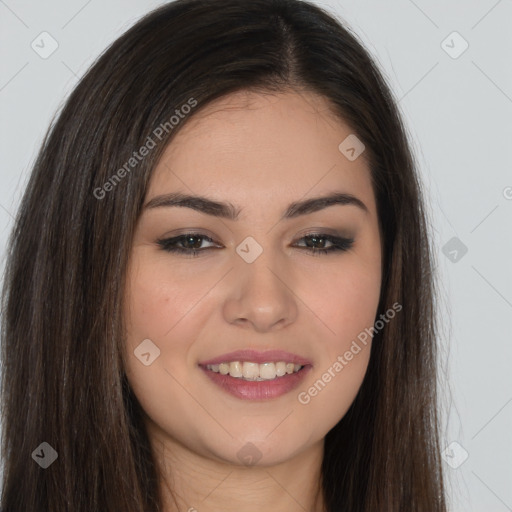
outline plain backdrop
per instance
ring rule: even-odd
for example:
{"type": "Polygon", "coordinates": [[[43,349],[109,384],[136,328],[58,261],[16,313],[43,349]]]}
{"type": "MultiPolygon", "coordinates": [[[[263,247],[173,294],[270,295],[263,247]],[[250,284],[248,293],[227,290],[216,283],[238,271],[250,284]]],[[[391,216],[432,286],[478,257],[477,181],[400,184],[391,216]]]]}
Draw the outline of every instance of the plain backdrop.
{"type": "MultiPolygon", "coordinates": [[[[448,478],[451,512],[512,512],[512,269],[512,159],[510,149],[512,142],[512,6],[511,0],[452,1],[396,0],[385,2],[374,0],[314,2],[327,8],[356,32],[382,69],[395,95],[412,139],[428,201],[434,231],[438,274],[441,290],[439,306],[442,329],[442,374],[447,376],[442,392],[445,405],[442,429],[443,463],[448,478]]],[[[79,78],[98,55],[141,16],[163,2],[127,0],[50,0],[43,2],[20,0],[0,0],[0,152],[0,259],[3,272],[7,238],[32,165],[49,122],[79,78]],[[51,55],[40,55],[53,47],[58,45],[51,55]]]]}

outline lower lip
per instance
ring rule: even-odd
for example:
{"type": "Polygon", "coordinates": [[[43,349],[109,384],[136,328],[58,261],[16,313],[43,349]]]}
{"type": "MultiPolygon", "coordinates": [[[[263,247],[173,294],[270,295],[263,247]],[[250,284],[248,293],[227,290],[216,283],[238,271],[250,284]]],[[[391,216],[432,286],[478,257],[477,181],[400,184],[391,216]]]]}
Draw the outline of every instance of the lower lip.
{"type": "Polygon", "coordinates": [[[276,398],[289,392],[298,387],[312,367],[311,365],[305,365],[302,369],[295,373],[290,374],[270,380],[258,381],[250,381],[239,378],[231,377],[229,374],[225,375],[209,370],[201,366],[201,368],[212,381],[226,392],[240,399],[247,400],[261,401],[276,398]]]}

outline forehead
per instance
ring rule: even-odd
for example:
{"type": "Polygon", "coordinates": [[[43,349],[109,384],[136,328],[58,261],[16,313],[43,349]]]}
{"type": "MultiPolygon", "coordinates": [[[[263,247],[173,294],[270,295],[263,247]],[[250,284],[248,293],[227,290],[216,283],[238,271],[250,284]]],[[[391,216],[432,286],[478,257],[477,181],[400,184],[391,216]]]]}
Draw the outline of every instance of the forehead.
{"type": "Polygon", "coordinates": [[[369,168],[364,153],[354,161],[348,160],[339,150],[339,144],[352,133],[351,127],[334,115],[327,101],[323,97],[307,92],[290,92],[269,94],[241,91],[214,101],[188,119],[164,152],[152,176],[148,196],[177,191],[185,193],[207,193],[221,200],[226,198],[237,204],[260,202],[264,199],[281,202],[297,199],[309,194],[313,195],[334,189],[361,196],[371,211],[374,206],[369,168]]]}

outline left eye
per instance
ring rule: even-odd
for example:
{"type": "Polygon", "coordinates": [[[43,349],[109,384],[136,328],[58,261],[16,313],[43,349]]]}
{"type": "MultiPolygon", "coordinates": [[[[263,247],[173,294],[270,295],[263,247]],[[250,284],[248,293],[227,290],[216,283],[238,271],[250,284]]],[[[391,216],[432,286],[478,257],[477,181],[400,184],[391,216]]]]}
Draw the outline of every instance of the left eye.
{"type": "Polygon", "coordinates": [[[307,240],[306,245],[308,251],[314,254],[323,253],[323,254],[336,251],[345,251],[351,248],[355,240],[351,238],[342,238],[330,235],[318,233],[320,234],[310,234],[305,236],[300,240],[307,240]],[[329,247],[325,248],[326,247],[315,248],[311,246],[322,242],[327,242],[331,244],[329,247]]]}
{"type": "MultiPolygon", "coordinates": [[[[219,246],[201,247],[203,240],[215,244],[215,242],[208,236],[196,233],[188,233],[176,237],[165,239],[161,239],[157,241],[158,245],[164,250],[171,253],[176,253],[191,257],[197,256],[208,249],[222,248],[219,246]]],[[[303,247],[306,251],[316,255],[329,253],[337,251],[346,251],[352,247],[355,239],[349,238],[342,238],[326,234],[318,233],[312,233],[301,238],[300,241],[305,240],[306,246],[297,245],[297,247],[303,247]],[[322,246],[327,242],[331,245],[326,248],[322,246]],[[322,247],[315,247],[318,243],[322,247]]]]}

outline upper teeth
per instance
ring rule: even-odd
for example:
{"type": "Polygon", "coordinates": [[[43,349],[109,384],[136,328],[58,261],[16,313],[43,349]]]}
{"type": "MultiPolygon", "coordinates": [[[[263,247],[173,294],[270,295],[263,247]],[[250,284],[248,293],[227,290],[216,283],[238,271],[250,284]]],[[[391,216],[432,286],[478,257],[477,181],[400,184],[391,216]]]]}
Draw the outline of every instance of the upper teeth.
{"type": "Polygon", "coordinates": [[[233,361],[219,364],[207,365],[206,369],[226,375],[228,374],[232,377],[239,378],[243,378],[247,380],[269,380],[299,371],[303,367],[299,364],[280,362],[268,362],[261,364],[250,362],[233,361]]]}

